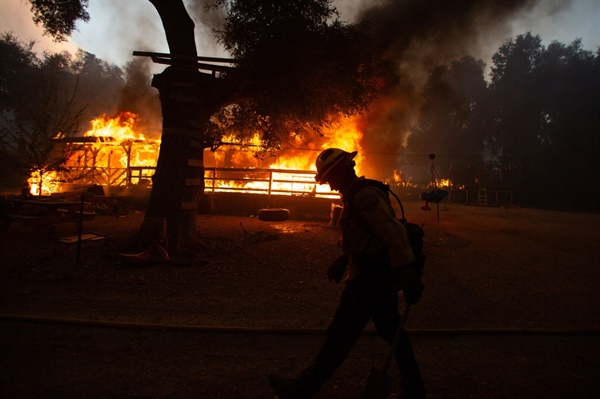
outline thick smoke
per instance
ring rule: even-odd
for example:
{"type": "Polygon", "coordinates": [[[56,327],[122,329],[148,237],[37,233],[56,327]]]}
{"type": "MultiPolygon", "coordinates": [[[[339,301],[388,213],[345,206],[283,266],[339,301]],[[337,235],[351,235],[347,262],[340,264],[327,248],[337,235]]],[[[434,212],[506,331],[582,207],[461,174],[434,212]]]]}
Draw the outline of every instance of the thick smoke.
{"type": "Polygon", "coordinates": [[[151,75],[151,60],[146,58],[136,58],[127,64],[124,69],[125,75],[125,83],[119,94],[118,109],[134,113],[141,116],[139,127],[146,137],[153,139],[159,139],[162,129],[162,118],[160,102],[158,92],[155,88],[150,87],[148,83],[151,75]]]}
{"type": "Polygon", "coordinates": [[[229,58],[230,57],[223,49],[221,45],[216,42],[214,35],[214,30],[222,28],[225,22],[226,14],[226,10],[222,7],[214,7],[214,0],[194,0],[186,4],[186,8],[195,23],[195,29],[196,45],[199,55],[221,57],[229,58]]]}
{"type": "MultiPolygon", "coordinates": [[[[400,83],[394,91],[373,105],[363,118],[364,139],[363,148],[367,155],[367,173],[374,177],[387,178],[396,167],[411,126],[416,121],[417,111],[421,101],[420,92],[430,70],[437,65],[445,64],[468,55],[486,60],[497,50],[498,44],[510,37],[512,31],[511,22],[520,14],[532,11],[540,0],[468,0],[458,1],[436,0],[387,0],[364,2],[362,8],[354,3],[355,23],[359,23],[369,31],[375,42],[375,47],[382,58],[392,60],[397,67],[400,83]],[[491,48],[492,42],[497,48],[491,48]]],[[[541,12],[549,13],[556,12],[568,6],[570,2],[545,0],[541,12]]],[[[342,2],[341,7],[350,4],[342,2]]]]}

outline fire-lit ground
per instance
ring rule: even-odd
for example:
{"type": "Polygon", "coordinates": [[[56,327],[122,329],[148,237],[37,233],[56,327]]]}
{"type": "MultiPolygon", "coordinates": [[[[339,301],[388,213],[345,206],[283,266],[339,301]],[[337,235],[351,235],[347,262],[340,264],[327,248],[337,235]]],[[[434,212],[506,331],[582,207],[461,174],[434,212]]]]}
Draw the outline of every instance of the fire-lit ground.
{"type": "MultiPolygon", "coordinates": [[[[83,246],[79,265],[74,263],[77,248],[46,237],[36,238],[29,229],[18,225],[2,236],[2,260],[0,268],[0,313],[24,317],[1,319],[0,397],[30,397],[93,398],[272,398],[265,376],[272,371],[291,375],[310,363],[318,349],[343,287],[326,281],[324,268],[337,254],[337,232],[324,221],[262,222],[253,217],[199,216],[200,256],[193,266],[124,267],[115,257],[127,236],[136,230],[144,215],[131,213],[125,217],[99,217],[85,225],[87,230],[111,235],[115,240],[83,246]]],[[[598,260],[600,256],[599,215],[562,213],[528,209],[441,205],[439,224],[434,211],[421,211],[422,202],[406,202],[408,219],[425,224],[428,261],[425,277],[426,291],[421,301],[412,311],[408,326],[432,398],[594,398],[600,396],[600,309],[598,260]]],[[[369,332],[359,342],[343,365],[317,398],[360,398],[371,367],[381,365],[386,347],[369,332]]],[[[66,225],[55,234],[67,233],[74,227],[66,225]]]]}

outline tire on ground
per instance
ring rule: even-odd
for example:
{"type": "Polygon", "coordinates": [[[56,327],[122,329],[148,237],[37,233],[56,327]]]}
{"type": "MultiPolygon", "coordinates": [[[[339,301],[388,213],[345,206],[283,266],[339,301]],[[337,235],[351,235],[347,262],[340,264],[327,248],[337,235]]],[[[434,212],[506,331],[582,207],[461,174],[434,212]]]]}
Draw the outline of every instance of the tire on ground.
{"type": "Polygon", "coordinates": [[[283,221],[289,219],[289,210],[284,208],[267,208],[263,209],[258,209],[258,219],[264,221],[283,221]]]}

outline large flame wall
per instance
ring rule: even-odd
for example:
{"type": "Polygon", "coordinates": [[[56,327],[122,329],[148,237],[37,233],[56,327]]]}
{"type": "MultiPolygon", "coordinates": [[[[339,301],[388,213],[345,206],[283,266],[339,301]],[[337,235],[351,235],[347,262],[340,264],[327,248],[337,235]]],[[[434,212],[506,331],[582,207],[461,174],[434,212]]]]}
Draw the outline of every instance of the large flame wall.
{"type": "MultiPolygon", "coordinates": [[[[41,185],[39,176],[32,176],[29,181],[32,194],[49,194],[74,185],[99,184],[103,186],[126,186],[150,179],[158,158],[160,140],[149,140],[141,133],[136,130],[138,115],[125,112],[112,119],[103,115],[91,121],[92,128],[86,132],[83,139],[74,138],[63,146],[77,146],[77,150],[71,155],[66,163],[67,171],[49,173],[42,177],[41,185]]],[[[290,178],[285,172],[276,172],[271,178],[278,180],[297,179],[295,183],[289,182],[279,186],[281,192],[285,192],[284,186],[294,187],[291,191],[328,192],[328,187],[316,187],[312,178],[315,172],[314,162],[319,152],[328,147],[336,147],[351,151],[360,151],[356,159],[358,173],[364,158],[360,145],[362,134],[356,127],[352,119],[348,118],[339,122],[333,127],[324,132],[318,143],[311,141],[302,142],[299,138],[291,139],[290,147],[266,154],[260,152],[261,144],[258,135],[249,143],[240,144],[235,142],[233,137],[225,137],[221,140],[225,143],[215,151],[205,150],[205,166],[209,168],[231,168],[289,170],[312,172],[304,176],[297,175],[290,178]]],[[[211,185],[217,183],[220,189],[237,188],[259,189],[264,188],[265,182],[255,181],[233,181],[217,180],[213,178],[211,185]]]]}

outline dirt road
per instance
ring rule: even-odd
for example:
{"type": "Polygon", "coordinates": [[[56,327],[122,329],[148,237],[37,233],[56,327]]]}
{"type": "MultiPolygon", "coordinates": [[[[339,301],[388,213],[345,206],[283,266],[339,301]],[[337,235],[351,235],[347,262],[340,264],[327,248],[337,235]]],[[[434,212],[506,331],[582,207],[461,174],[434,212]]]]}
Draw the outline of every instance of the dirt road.
{"type": "MultiPolygon", "coordinates": [[[[139,227],[141,213],[119,218],[104,216],[88,223],[86,229],[109,235],[111,239],[84,245],[76,265],[76,246],[60,243],[55,237],[71,233],[69,225],[40,238],[27,227],[15,226],[2,235],[0,282],[0,398],[55,398],[273,398],[265,377],[271,372],[293,375],[310,363],[320,345],[343,286],[328,282],[324,275],[327,264],[337,256],[337,232],[324,221],[263,222],[251,217],[199,216],[198,256],[193,266],[181,267],[170,264],[134,268],[118,260],[127,237],[139,227]]],[[[427,261],[424,297],[412,312],[408,327],[427,382],[429,398],[600,398],[600,291],[600,252],[599,215],[565,213],[526,209],[484,208],[442,203],[439,213],[421,211],[419,202],[405,204],[409,220],[425,224],[427,261]]],[[[371,366],[381,363],[387,347],[368,329],[340,370],[324,388],[317,398],[360,398],[371,366]]]]}

